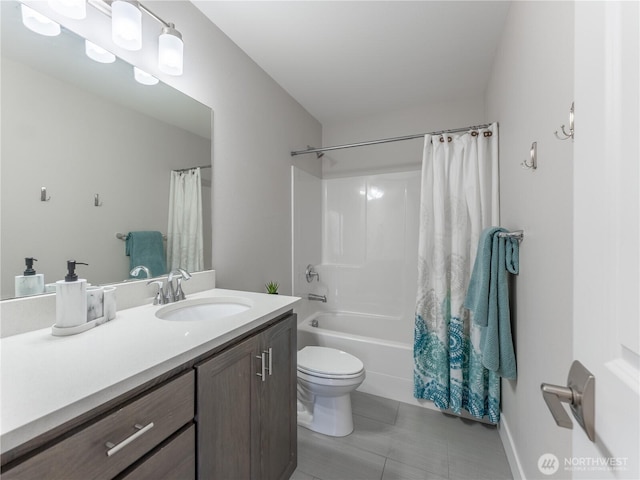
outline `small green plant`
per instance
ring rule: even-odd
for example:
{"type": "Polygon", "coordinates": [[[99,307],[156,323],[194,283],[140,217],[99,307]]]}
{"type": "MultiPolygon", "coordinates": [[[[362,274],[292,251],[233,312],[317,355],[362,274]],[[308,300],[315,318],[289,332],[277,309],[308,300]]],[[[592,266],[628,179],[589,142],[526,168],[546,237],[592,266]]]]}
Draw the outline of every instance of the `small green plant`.
{"type": "Polygon", "coordinates": [[[265,283],[266,290],[267,288],[267,293],[272,294],[277,294],[278,292],[279,284],[276,282],[270,282],[266,284],[265,283]]]}

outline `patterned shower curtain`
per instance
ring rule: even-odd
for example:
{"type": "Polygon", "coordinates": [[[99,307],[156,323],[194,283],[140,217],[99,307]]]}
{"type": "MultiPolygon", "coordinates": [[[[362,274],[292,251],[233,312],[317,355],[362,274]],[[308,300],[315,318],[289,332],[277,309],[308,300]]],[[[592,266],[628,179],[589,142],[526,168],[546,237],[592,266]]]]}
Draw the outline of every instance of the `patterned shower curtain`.
{"type": "Polygon", "coordinates": [[[460,415],[462,408],[478,419],[487,416],[491,422],[498,423],[500,416],[500,381],[498,376],[483,367],[479,351],[481,330],[470,321],[469,312],[463,306],[480,235],[483,229],[499,223],[498,152],[498,129],[495,123],[488,128],[455,135],[426,135],[423,154],[419,242],[418,289],[415,319],[414,344],[414,397],[431,400],[439,409],[450,409],[460,415]]]}

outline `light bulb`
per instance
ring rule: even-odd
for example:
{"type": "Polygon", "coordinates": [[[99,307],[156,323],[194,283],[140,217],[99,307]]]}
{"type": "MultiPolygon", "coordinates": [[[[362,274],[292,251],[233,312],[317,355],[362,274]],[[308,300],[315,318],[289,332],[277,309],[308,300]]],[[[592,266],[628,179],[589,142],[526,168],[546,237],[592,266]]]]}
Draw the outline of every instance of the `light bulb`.
{"type": "Polygon", "coordinates": [[[42,35],[49,36],[56,36],[60,34],[61,30],[60,25],[43,15],[29,7],[21,3],[21,11],[23,24],[31,30],[42,35]]]}
{"type": "Polygon", "coordinates": [[[158,84],[159,80],[153,76],[134,66],[134,77],[136,81],[144,85],[153,85],[158,84]]]}
{"type": "Polygon", "coordinates": [[[95,61],[102,63],[113,63],[117,57],[115,55],[101,47],[85,39],[85,51],[87,56],[95,61]]]}
{"type": "Polygon", "coordinates": [[[158,67],[163,72],[172,75],[182,75],[183,71],[183,48],[184,46],[180,32],[175,29],[175,25],[171,23],[168,26],[163,28],[159,37],[159,46],[158,67]]]}
{"type": "Polygon", "coordinates": [[[116,0],[111,3],[112,25],[112,39],[115,44],[125,49],[133,51],[142,49],[142,16],[137,1],[121,0],[116,0]]]}
{"type": "Polygon", "coordinates": [[[84,19],[86,16],[86,0],[49,0],[48,2],[50,7],[55,11],[69,18],[76,19],[84,19]]]}

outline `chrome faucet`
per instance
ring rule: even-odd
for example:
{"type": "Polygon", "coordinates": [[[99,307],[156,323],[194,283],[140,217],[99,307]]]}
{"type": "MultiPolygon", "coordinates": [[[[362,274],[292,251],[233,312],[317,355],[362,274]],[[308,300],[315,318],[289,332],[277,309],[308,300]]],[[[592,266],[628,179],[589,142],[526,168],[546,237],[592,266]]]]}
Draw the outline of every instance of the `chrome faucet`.
{"type": "Polygon", "coordinates": [[[146,275],[146,278],[150,279],[152,276],[150,271],[146,266],[142,265],[137,265],[139,266],[135,266],[130,272],[130,275],[133,276],[137,277],[142,270],[146,275]]]}
{"type": "Polygon", "coordinates": [[[167,278],[167,288],[166,295],[169,303],[175,302],[185,299],[185,295],[182,289],[182,280],[188,280],[192,277],[190,273],[180,267],[170,272],[167,278]],[[174,279],[176,279],[176,286],[174,289],[174,279]]]}
{"type": "Polygon", "coordinates": [[[164,285],[162,280],[150,280],[146,285],[156,284],[158,285],[158,289],[154,298],[153,305],[161,305],[176,302],[186,298],[182,288],[182,280],[189,280],[192,276],[189,272],[182,268],[178,268],[169,273],[166,281],[166,285],[164,285]],[[174,288],[174,278],[176,281],[176,285],[174,288]]]}
{"type": "Polygon", "coordinates": [[[320,301],[324,303],[328,302],[327,301],[326,295],[321,295],[311,294],[311,293],[307,295],[308,300],[315,301],[320,301]]]}

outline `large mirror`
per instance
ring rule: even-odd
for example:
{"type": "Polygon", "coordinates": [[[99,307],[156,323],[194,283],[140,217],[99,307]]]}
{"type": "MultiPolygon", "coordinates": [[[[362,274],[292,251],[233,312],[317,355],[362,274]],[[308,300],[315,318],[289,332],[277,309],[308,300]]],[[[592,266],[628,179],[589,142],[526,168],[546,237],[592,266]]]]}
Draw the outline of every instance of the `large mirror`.
{"type": "Polygon", "coordinates": [[[125,254],[125,242],[115,234],[150,230],[167,233],[170,171],[208,165],[202,172],[202,191],[205,270],[211,268],[211,149],[212,113],[210,109],[161,82],[150,87],[134,81],[132,67],[119,59],[108,65],[90,60],[84,53],[84,40],[63,28],[59,36],[45,37],[28,30],[22,23],[19,3],[5,0],[1,4],[2,63],[1,68],[1,243],[1,298],[14,297],[14,276],[24,273],[24,257],[36,257],[34,267],[48,284],[64,278],[67,259],[89,263],[77,271],[92,284],[114,283],[129,278],[129,258],[125,254]]]}

